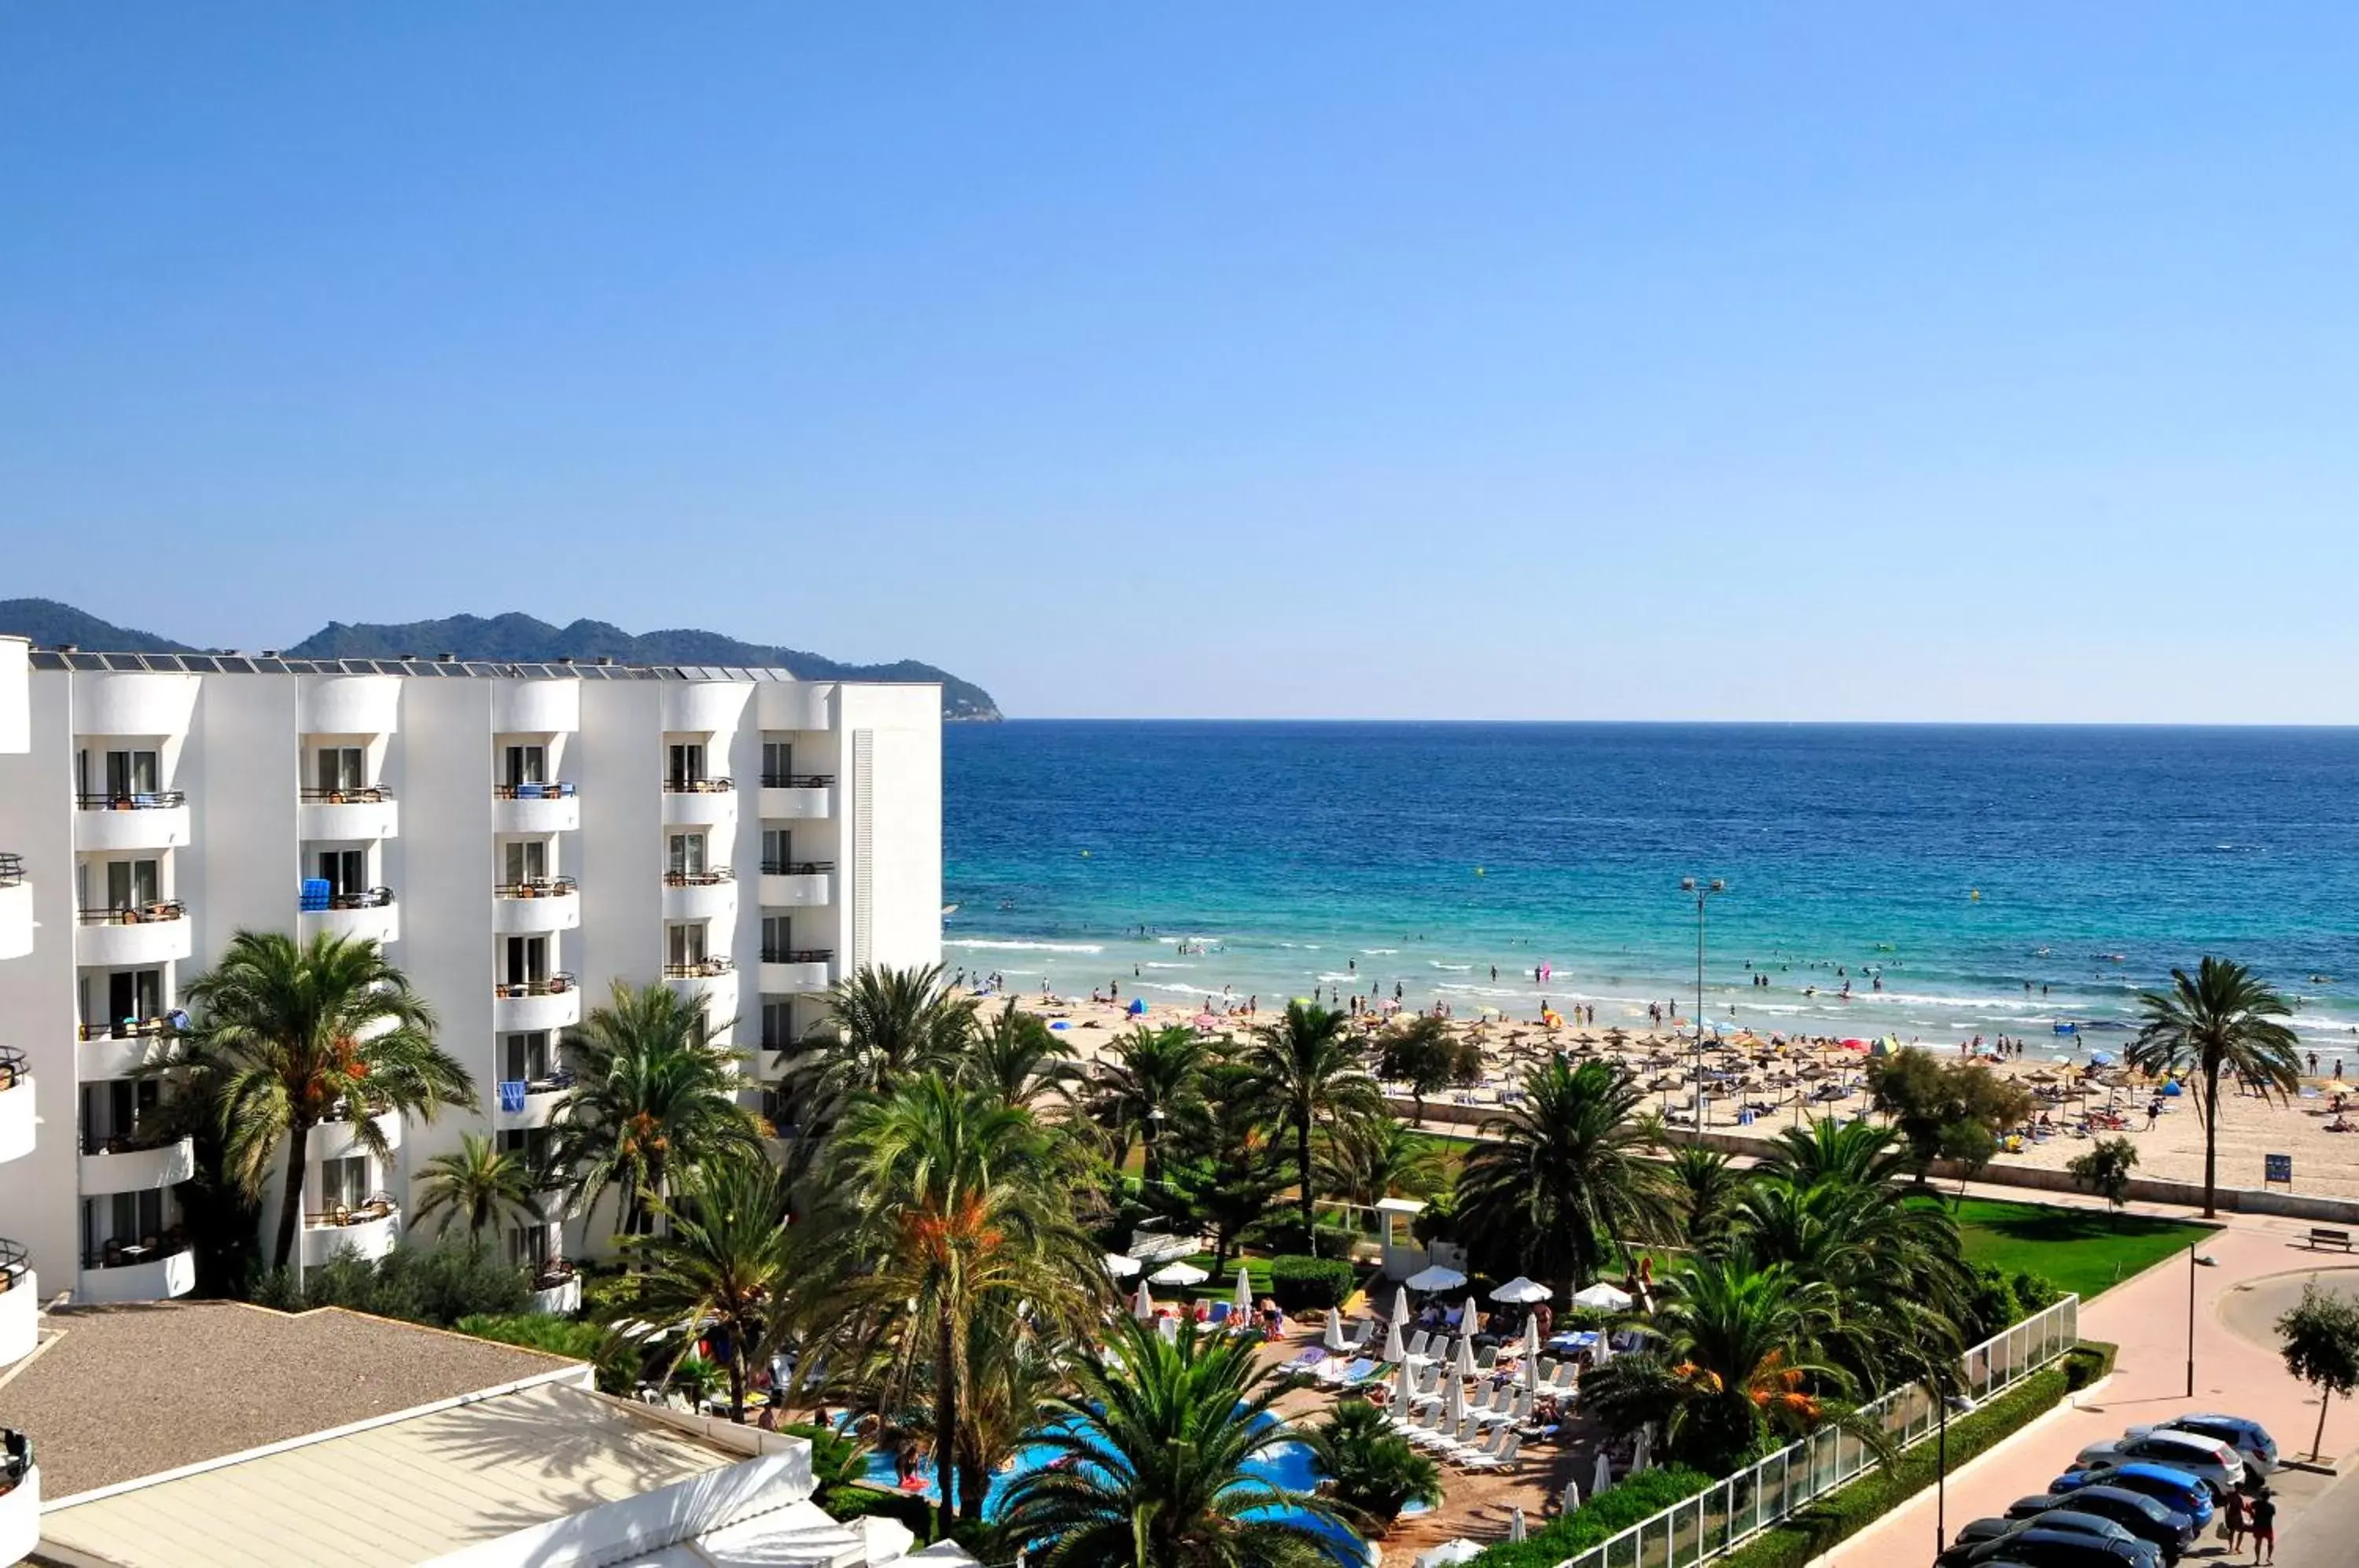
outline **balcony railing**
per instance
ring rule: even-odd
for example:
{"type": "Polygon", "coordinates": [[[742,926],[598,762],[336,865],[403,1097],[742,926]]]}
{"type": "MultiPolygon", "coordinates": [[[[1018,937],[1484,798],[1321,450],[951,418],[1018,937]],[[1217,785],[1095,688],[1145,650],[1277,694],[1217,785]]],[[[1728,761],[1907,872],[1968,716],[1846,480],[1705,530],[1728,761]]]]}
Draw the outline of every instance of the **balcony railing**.
{"type": "Polygon", "coordinates": [[[12,1089],[30,1076],[26,1056],[20,1048],[9,1046],[0,1046],[0,1093],[12,1089]]]}
{"type": "Polygon", "coordinates": [[[666,872],[663,877],[664,886],[677,887],[707,887],[727,884],[734,881],[734,871],[731,867],[722,866],[698,871],[673,870],[666,872]]]}
{"type": "Polygon", "coordinates": [[[560,973],[545,978],[501,983],[495,982],[495,993],[497,998],[562,995],[574,989],[577,982],[571,973],[560,973]]]}
{"type": "MultiPolygon", "coordinates": [[[[321,1125],[348,1123],[353,1119],[346,1103],[340,1099],[328,1107],[320,1119],[321,1125]]],[[[379,1105],[367,1108],[366,1115],[372,1120],[386,1115],[389,1107],[379,1105]]]]}
{"type": "Polygon", "coordinates": [[[504,1079],[496,1081],[495,1089],[500,1111],[510,1116],[521,1114],[529,1096],[564,1092],[572,1088],[577,1081],[571,1070],[559,1069],[543,1074],[518,1079],[504,1079]]]}
{"type": "Polygon", "coordinates": [[[22,1282],[30,1270],[28,1252],[21,1244],[0,1237],[0,1294],[4,1294],[22,1282]]]}
{"type": "Polygon", "coordinates": [[[514,898],[560,898],[574,895],[578,890],[576,880],[568,875],[550,877],[532,878],[522,881],[495,884],[494,889],[495,897],[514,898]]]}
{"type": "Polygon", "coordinates": [[[304,1223],[307,1228],[343,1228],[379,1222],[398,1213],[398,1205],[389,1194],[378,1192],[358,1204],[333,1203],[321,1211],[305,1213],[304,1223]]]}
{"type": "Polygon", "coordinates": [[[301,803],[313,804],[372,804],[390,802],[394,800],[394,792],[386,785],[375,785],[342,787],[305,787],[299,791],[301,803]]]}
{"type": "Polygon", "coordinates": [[[815,861],[776,861],[766,860],[762,863],[761,871],[766,876],[832,874],[835,867],[833,862],[815,861]]]}
{"type": "Polygon", "coordinates": [[[114,792],[78,792],[76,798],[77,808],[85,811],[125,811],[185,807],[187,800],[185,791],[174,789],[114,792]]]}
{"type": "Polygon", "coordinates": [[[667,777],[663,784],[664,792],[695,794],[718,793],[733,793],[735,788],[733,779],[726,777],[705,779],[691,779],[667,777]]]}
{"type": "Polygon", "coordinates": [[[821,774],[766,773],[761,778],[762,788],[769,789],[805,788],[826,788],[834,786],[836,776],[821,774]]]}
{"type": "Polygon", "coordinates": [[[535,1291],[550,1290],[564,1284],[575,1278],[577,1272],[575,1264],[560,1257],[547,1261],[535,1273],[531,1288],[535,1291]]]}
{"type": "Polygon", "coordinates": [[[393,890],[384,886],[345,892],[330,892],[323,895],[306,893],[300,896],[299,908],[302,912],[321,912],[333,910],[351,910],[390,907],[397,901],[393,890]]]}
{"type": "Polygon", "coordinates": [[[173,921],[184,918],[187,911],[183,899],[172,898],[127,905],[78,909],[78,923],[87,926],[121,925],[173,921]]]}
{"type": "Polygon", "coordinates": [[[85,1155],[118,1155],[146,1152],[168,1147],[179,1141],[183,1134],[161,1127],[135,1127],[131,1131],[113,1134],[84,1133],[81,1151],[85,1155]]]}
{"type": "Polygon", "coordinates": [[[85,1253],[82,1261],[83,1269],[108,1269],[146,1264],[187,1251],[189,1244],[181,1229],[177,1225],[155,1235],[146,1236],[136,1242],[110,1239],[103,1243],[97,1253],[85,1253]]]}
{"type": "Polygon", "coordinates": [[[685,979],[719,976],[733,973],[734,968],[734,960],[726,956],[716,956],[690,963],[667,964],[663,966],[663,977],[669,979],[685,979]]]}
{"type": "Polygon", "coordinates": [[[532,783],[499,784],[494,787],[495,800],[559,800],[575,798],[577,786],[569,780],[532,783]]]}
{"type": "Polygon", "coordinates": [[[86,1023],[77,1026],[77,1039],[82,1041],[158,1038],[167,1037],[186,1026],[186,1015],[176,1010],[172,1014],[145,1018],[126,1018],[114,1022],[86,1023]]]}
{"type": "Polygon", "coordinates": [[[761,961],[766,964],[821,964],[831,962],[834,956],[832,949],[808,949],[773,948],[766,946],[762,951],[761,961]]]}
{"type": "Polygon", "coordinates": [[[11,887],[21,885],[24,879],[24,868],[20,855],[13,852],[0,852],[0,887],[11,887]]]}

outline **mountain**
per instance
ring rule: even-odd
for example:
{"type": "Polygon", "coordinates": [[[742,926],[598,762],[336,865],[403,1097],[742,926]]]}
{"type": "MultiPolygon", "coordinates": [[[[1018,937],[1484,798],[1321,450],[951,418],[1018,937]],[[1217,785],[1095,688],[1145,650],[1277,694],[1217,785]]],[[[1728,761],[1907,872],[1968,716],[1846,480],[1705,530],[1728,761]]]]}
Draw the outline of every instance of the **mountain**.
{"type": "MultiPolygon", "coordinates": [[[[606,656],[622,663],[783,667],[801,679],[888,682],[940,682],[943,691],[943,717],[950,721],[997,721],[1003,716],[984,689],[930,665],[910,660],[875,665],[848,664],[802,650],[750,643],[699,629],[669,629],[633,635],[607,623],[582,619],[562,627],[513,611],[489,618],[469,615],[401,624],[348,624],[338,622],[280,651],[293,658],[383,658],[453,653],[463,659],[500,661],[550,661],[568,657],[582,661],[606,656]]],[[[27,637],[38,644],[74,643],[85,648],[133,652],[200,651],[154,634],[116,626],[64,604],[44,599],[0,600],[0,633],[27,637]]]]}

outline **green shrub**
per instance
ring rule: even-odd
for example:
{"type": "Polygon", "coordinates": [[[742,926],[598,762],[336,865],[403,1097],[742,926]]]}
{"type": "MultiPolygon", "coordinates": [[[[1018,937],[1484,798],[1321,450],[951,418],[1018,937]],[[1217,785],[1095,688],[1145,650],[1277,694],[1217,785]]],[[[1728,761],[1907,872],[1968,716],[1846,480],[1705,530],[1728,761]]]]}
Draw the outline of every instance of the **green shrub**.
{"type": "Polygon", "coordinates": [[[870,1515],[895,1519],[908,1528],[922,1543],[933,1540],[934,1505],[923,1495],[885,1490],[868,1486],[842,1485],[821,1491],[816,1499],[823,1511],[840,1522],[848,1522],[870,1515]]]}
{"type": "Polygon", "coordinates": [[[864,1474],[866,1446],[832,1430],[810,1423],[795,1423],[779,1427],[782,1433],[807,1439],[812,1445],[812,1470],[817,1489],[821,1492],[853,1484],[864,1474]]]}
{"type": "Polygon", "coordinates": [[[1275,1258],[1270,1264],[1270,1294],[1280,1309],[1289,1312],[1315,1309],[1326,1310],[1340,1306],[1356,1290],[1357,1271],[1347,1260],[1288,1255],[1275,1258]]]}
{"type": "Polygon", "coordinates": [[[2010,1283],[2022,1317],[2033,1316],[2060,1301],[2064,1293],[2054,1282],[2035,1272],[2019,1270],[2010,1275],[2010,1283]]]}
{"type": "Polygon", "coordinates": [[[2108,1342],[2082,1342],[2068,1353],[2064,1362],[2067,1391],[2076,1391],[2087,1388],[2109,1374],[2113,1370],[2118,1346],[2108,1342]]]}
{"type": "MultiPolygon", "coordinates": [[[[1935,1481],[1940,1460],[1934,1442],[1922,1441],[1905,1452],[1888,1470],[1874,1470],[1805,1508],[1799,1515],[1763,1532],[1721,1560],[1723,1568],[1799,1568],[1879,1519],[1935,1481]]],[[[2057,1366],[2035,1373],[1972,1413],[1949,1421],[1946,1443],[1947,1465],[1952,1473],[2061,1401],[2068,1389],[2067,1371],[2057,1366]]]]}
{"type": "Polygon", "coordinates": [[[451,1245],[419,1247],[399,1245],[374,1263],[344,1248],[299,1279],[288,1269],[260,1276],[250,1297],[255,1303],[288,1312],[334,1306],[389,1318],[447,1327],[470,1315],[522,1315],[531,1293],[526,1274],[492,1253],[451,1245]]]}
{"type": "Polygon", "coordinates": [[[452,1326],[460,1333],[590,1363],[594,1367],[598,1388],[610,1394],[628,1394],[636,1386],[644,1357],[640,1348],[602,1325],[573,1320],[530,1313],[516,1315],[473,1314],[461,1319],[452,1326]]]}
{"type": "Polygon", "coordinates": [[[1714,1478],[1696,1470],[1675,1466],[1642,1471],[1598,1497],[1584,1501],[1576,1510],[1533,1531],[1525,1541],[1493,1545],[1470,1561],[1473,1568],[1549,1568],[1714,1485],[1714,1478]]]}

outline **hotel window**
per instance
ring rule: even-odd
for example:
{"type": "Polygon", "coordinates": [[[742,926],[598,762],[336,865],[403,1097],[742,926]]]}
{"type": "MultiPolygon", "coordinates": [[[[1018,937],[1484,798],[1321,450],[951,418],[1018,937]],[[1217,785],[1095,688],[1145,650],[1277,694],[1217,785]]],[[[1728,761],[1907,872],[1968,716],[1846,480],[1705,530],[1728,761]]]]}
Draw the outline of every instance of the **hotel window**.
{"type": "Polygon", "coordinates": [[[368,1159],[363,1155],[320,1160],[318,1202],[321,1213],[358,1206],[368,1199],[368,1159]]]}
{"type": "Polygon", "coordinates": [[[668,852],[669,873],[675,876],[701,874],[706,868],[706,835],[701,833],[669,834],[668,852]]]}
{"type": "MultiPolygon", "coordinates": [[[[103,766],[103,793],[116,798],[155,792],[161,789],[159,754],[152,749],[115,749],[98,754],[103,766]]],[[[101,793],[101,783],[91,777],[93,754],[86,750],[77,753],[80,792],[87,794],[101,793]]]]}
{"type": "Polygon", "coordinates": [[[791,1001],[784,998],[766,998],[761,1005],[761,1047],[771,1051],[791,1050],[796,1041],[791,1001]]]}
{"type": "Polygon", "coordinates": [[[549,1032],[544,1030],[508,1034],[502,1038],[503,1079],[511,1082],[541,1083],[551,1077],[552,1061],[549,1032]]]}
{"type": "Polygon", "coordinates": [[[107,1245],[132,1246],[158,1242],[166,1227],[163,1191],[156,1188],[134,1193],[122,1193],[86,1200],[82,1206],[84,1255],[95,1258],[102,1257],[107,1245]]]}
{"type": "Polygon", "coordinates": [[[545,746],[540,745],[508,745],[504,749],[503,770],[505,783],[510,786],[548,782],[545,746]]]}
{"type": "Polygon", "coordinates": [[[112,972],[104,977],[106,993],[103,1015],[93,1016],[90,976],[83,976],[81,1004],[83,1023],[92,1026],[113,1026],[158,1018],[163,1014],[163,976],[160,969],[112,972]]]}
{"type": "Polygon", "coordinates": [[[119,910],[145,908],[161,899],[159,862],[154,859],[104,862],[104,902],[97,905],[91,898],[86,879],[92,867],[88,862],[77,867],[77,876],[85,882],[78,896],[81,908],[119,910]]]}
{"type": "Polygon", "coordinates": [[[772,874],[781,874],[793,863],[790,831],[783,829],[764,829],[762,834],[762,859],[764,870],[772,874]]]}
{"type": "Polygon", "coordinates": [[[506,1261],[509,1267],[537,1271],[558,1258],[558,1250],[552,1227],[547,1225],[511,1226],[506,1233],[506,1261]]]}
{"type": "Polygon", "coordinates": [[[762,768],[764,783],[770,787],[785,787],[792,774],[791,759],[792,743],[778,741],[764,741],[762,768]]]}
{"type": "Polygon", "coordinates": [[[667,927],[668,964],[676,968],[701,965],[706,959],[706,922],[674,922],[667,927]]]}
{"type": "Polygon", "coordinates": [[[542,982],[549,978],[549,973],[547,938],[536,937],[509,937],[505,943],[505,973],[506,985],[523,985],[542,982]]]}
{"type": "Polygon", "coordinates": [[[511,886],[541,881],[548,877],[549,845],[545,840],[510,841],[503,846],[506,883],[511,886]]]}
{"type": "Polygon", "coordinates": [[[317,751],[315,763],[317,784],[320,790],[332,793],[358,790],[364,786],[365,749],[358,746],[326,746],[317,751]]]}
{"type": "Polygon", "coordinates": [[[668,746],[668,776],[669,787],[676,791],[692,789],[706,780],[706,746],[701,743],[674,743],[668,746]]]}
{"type": "Polygon", "coordinates": [[[83,1131],[89,1146],[103,1149],[109,1139],[136,1139],[160,1103],[160,1083],[154,1080],[112,1079],[82,1085],[83,1131]]]}
{"type": "Polygon", "coordinates": [[[368,890],[368,852],[361,849],[321,851],[317,855],[318,877],[328,884],[332,897],[353,897],[368,890]]]}
{"type": "Polygon", "coordinates": [[[762,962],[766,964],[785,964],[788,954],[795,950],[795,936],[793,918],[787,915],[763,915],[762,920],[762,962]]]}
{"type": "Polygon", "coordinates": [[[504,1128],[497,1132],[497,1146],[500,1151],[523,1160],[529,1174],[538,1175],[544,1168],[553,1134],[549,1127],[532,1128],[504,1128]]]}

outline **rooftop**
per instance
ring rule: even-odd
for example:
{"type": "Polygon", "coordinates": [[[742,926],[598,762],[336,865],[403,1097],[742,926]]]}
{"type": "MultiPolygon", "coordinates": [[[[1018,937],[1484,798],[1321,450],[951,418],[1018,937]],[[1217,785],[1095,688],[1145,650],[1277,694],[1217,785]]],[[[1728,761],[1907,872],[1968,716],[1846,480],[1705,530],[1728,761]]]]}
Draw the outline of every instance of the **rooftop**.
{"type": "Polygon", "coordinates": [[[745,681],[797,682],[801,679],[783,668],[626,664],[609,659],[511,662],[449,658],[340,659],[285,657],[275,653],[148,653],[92,651],[63,648],[36,648],[29,656],[31,669],[47,671],[358,675],[461,678],[553,679],[575,678],[616,681],[745,681]]]}
{"type": "Polygon", "coordinates": [[[153,1304],[75,1307],[46,1313],[47,1341],[38,1353],[0,1377],[0,1424],[34,1433],[49,1501],[563,1370],[573,1364],[545,1354],[331,1308],[293,1315],[234,1302],[177,1301],[153,1304]]]}

